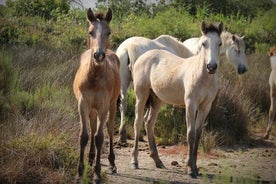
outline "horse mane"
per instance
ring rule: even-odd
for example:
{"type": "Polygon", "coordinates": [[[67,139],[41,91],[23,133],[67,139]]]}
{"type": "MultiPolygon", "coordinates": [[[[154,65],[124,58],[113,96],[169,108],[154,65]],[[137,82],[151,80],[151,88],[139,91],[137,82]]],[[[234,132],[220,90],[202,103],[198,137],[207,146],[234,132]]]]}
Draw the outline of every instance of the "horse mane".
{"type": "Polygon", "coordinates": [[[182,57],[186,57],[187,55],[191,55],[190,51],[184,46],[182,42],[181,42],[176,38],[169,35],[162,35],[160,36],[155,39],[154,40],[166,46],[167,47],[172,47],[174,51],[175,50],[176,50],[178,55],[182,57]]]}

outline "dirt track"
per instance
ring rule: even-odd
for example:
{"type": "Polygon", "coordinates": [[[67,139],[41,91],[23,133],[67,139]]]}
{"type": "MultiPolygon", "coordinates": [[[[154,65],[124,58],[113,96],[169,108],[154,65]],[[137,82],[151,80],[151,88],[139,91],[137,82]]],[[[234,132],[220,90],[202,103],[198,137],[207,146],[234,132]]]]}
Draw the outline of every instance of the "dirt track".
{"type": "MultiPolygon", "coordinates": [[[[124,184],[157,183],[183,184],[188,183],[276,183],[276,138],[273,137],[266,141],[255,138],[255,139],[250,146],[234,146],[230,148],[217,148],[212,150],[210,154],[204,154],[199,151],[197,164],[202,175],[198,179],[193,179],[188,176],[186,172],[185,161],[187,150],[187,146],[174,146],[158,147],[160,157],[167,169],[160,169],[156,168],[154,162],[149,156],[147,142],[139,142],[139,170],[133,170],[130,165],[133,140],[128,140],[129,145],[126,147],[116,147],[115,151],[116,157],[117,174],[111,175],[107,174],[107,183],[124,184]]],[[[102,155],[102,171],[107,171],[108,167],[107,155],[106,153],[102,155]]]]}

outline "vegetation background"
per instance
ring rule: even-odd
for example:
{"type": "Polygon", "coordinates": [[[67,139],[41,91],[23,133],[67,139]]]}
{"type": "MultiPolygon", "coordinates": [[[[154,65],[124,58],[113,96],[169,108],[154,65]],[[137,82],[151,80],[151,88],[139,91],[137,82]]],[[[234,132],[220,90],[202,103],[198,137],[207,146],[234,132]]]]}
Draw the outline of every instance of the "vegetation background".
{"type": "MultiPolygon", "coordinates": [[[[79,64],[79,59],[81,52],[87,49],[86,41],[87,33],[86,11],[79,0],[8,0],[5,5],[0,5],[0,138],[1,142],[0,151],[0,183],[71,183],[76,172],[78,152],[78,137],[79,127],[76,101],[72,92],[72,84],[74,76],[79,64]]],[[[95,6],[95,11],[105,11],[109,6],[113,11],[113,19],[111,23],[112,32],[111,37],[112,49],[116,50],[119,44],[129,37],[134,36],[144,36],[152,39],[162,34],[168,34],[177,38],[182,41],[191,37],[200,36],[200,22],[204,20],[210,22],[223,22],[227,31],[245,37],[247,58],[250,71],[239,77],[227,62],[223,62],[219,73],[220,81],[220,89],[207,121],[202,139],[202,149],[209,150],[213,146],[240,144],[248,144],[252,133],[264,132],[268,117],[269,101],[269,90],[268,81],[270,70],[270,63],[267,54],[268,48],[276,45],[276,5],[270,0],[230,0],[226,1],[216,0],[176,0],[148,2],[143,0],[98,0],[95,6]]],[[[155,132],[158,144],[186,144],[186,130],[184,110],[164,105],[161,110],[155,132]]],[[[134,105],[135,97],[133,91],[129,90],[128,101],[127,124],[129,138],[133,136],[134,105]]],[[[119,126],[119,114],[116,123],[116,134],[119,126]]],[[[272,134],[276,136],[275,127],[272,134]]]]}

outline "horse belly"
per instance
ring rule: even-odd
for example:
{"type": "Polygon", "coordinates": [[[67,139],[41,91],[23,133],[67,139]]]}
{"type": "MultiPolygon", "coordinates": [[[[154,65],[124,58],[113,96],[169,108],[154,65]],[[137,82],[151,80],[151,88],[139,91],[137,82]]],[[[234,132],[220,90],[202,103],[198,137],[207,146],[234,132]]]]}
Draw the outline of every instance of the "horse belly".
{"type": "Polygon", "coordinates": [[[180,106],[184,106],[184,87],[183,89],[182,85],[178,85],[174,83],[167,83],[165,84],[157,81],[154,83],[152,83],[152,89],[156,96],[163,102],[167,104],[175,105],[180,106]]]}

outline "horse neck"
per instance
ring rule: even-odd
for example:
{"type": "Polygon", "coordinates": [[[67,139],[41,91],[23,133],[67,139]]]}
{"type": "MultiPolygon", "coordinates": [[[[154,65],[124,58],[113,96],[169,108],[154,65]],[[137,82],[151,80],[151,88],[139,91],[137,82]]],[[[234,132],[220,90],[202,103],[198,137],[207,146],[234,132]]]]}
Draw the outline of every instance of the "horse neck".
{"type": "Polygon", "coordinates": [[[87,65],[83,66],[84,67],[84,71],[87,71],[87,75],[92,76],[92,75],[95,76],[95,75],[98,76],[102,74],[103,73],[105,73],[107,63],[107,59],[105,58],[102,62],[104,63],[100,64],[97,64],[95,58],[93,56],[93,49],[90,49],[90,51],[89,55],[87,59],[88,59],[88,68],[87,65]]]}
{"type": "Polygon", "coordinates": [[[179,41],[175,38],[171,36],[167,35],[164,36],[160,37],[159,37],[155,40],[159,40],[160,43],[165,44],[166,44],[167,47],[172,47],[172,48],[176,53],[179,56],[183,58],[185,58],[189,56],[190,56],[190,51],[184,46],[182,42],[179,41]]]}
{"type": "Polygon", "coordinates": [[[271,67],[272,69],[276,68],[276,54],[275,56],[271,56],[270,60],[271,62],[271,67]]]}
{"type": "Polygon", "coordinates": [[[221,54],[225,53],[227,49],[231,46],[232,40],[232,33],[225,31],[224,30],[221,34],[222,45],[220,49],[220,54],[221,54]]]}

